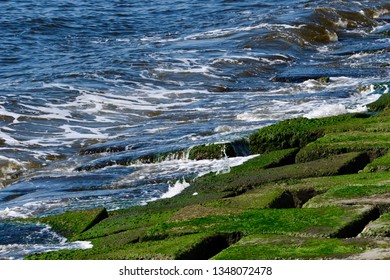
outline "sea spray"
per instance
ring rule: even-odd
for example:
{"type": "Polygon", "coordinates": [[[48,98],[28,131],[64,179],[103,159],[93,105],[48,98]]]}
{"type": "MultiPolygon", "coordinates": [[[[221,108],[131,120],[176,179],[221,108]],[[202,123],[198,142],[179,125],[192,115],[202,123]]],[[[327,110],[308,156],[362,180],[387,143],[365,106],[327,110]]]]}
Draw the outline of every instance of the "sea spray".
{"type": "Polygon", "coordinates": [[[183,177],[182,180],[178,180],[173,186],[171,185],[169,185],[168,191],[161,196],[162,199],[169,198],[173,197],[179,194],[185,189],[190,186],[190,184],[186,182],[186,181],[183,177]]]}

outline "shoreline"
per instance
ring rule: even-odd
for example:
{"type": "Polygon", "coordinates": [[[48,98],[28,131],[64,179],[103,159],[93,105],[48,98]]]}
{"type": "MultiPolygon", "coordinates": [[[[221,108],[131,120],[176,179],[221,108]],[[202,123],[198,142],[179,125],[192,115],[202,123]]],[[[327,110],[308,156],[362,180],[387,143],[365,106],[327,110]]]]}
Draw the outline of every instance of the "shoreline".
{"type": "MultiPolygon", "coordinates": [[[[67,237],[69,241],[91,241],[93,249],[83,250],[67,250],[43,253],[29,256],[25,259],[130,259],[283,259],[390,259],[390,185],[388,181],[390,174],[390,114],[388,98],[389,94],[386,90],[378,100],[368,105],[370,113],[358,113],[315,119],[300,118],[286,120],[263,128],[250,136],[249,145],[252,154],[261,154],[223,174],[208,174],[191,181],[189,186],[176,196],[151,202],[146,205],[108,212],[104,208],[91,210],[67,212],[63,214],[27,220],[48,224],[55,231],[67,237]]],[[[203,146],[202,158],[209,152],[215,157],[215,146],[203,146]]]]}

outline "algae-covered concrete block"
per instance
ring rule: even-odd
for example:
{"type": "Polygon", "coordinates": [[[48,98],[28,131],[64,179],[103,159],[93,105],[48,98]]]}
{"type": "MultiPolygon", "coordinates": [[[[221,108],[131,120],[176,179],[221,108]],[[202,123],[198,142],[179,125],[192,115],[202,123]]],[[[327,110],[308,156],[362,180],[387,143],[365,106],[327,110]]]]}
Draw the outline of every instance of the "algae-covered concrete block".
{"type": "MultiPolygon", "coordinates": [[[[300,150],[296,157],[296,162],[307,162],[337,154],[353,152],[365,152],[369,157],[370,161],[388,152],[390,148],[390,133],[386,132],[378,133],[374,133],[358,131],[350,131],[352,132],[330,133],[326,134],[325,136],[309,144],[300,150]]],[[[362,165],[363,168],[366,165],[362,165]]]]}
{"type": "Polygon", "coordinates": [[[74,236],[82,233],[86,231],[94,226],[109,216],[105,208],[99,208],[97,209],[72,211],[57,215],[53,216],[49,216],[37,219],[38,221],[49,225],[56,231],[62,234],[66,237],[70,239],[74,236]]]}
{"type": "Polygon", "coordinates": [[[243,238],[238,242],[224,250],[212,258],[215,260],[269,260],[282,259],[286,260],[297,259],[343,259],[364,252],[373,242],[368,240],[360,239],[344,239],[322,238],[300,237],[277,235],[251,235],[243,238]]]}
{"type": "Polygon", "coordinates": [[[376,172],[389,171],[390,169],[390,153],[388,153],[384,155],[375,159],[375,160],[367,165],[363,170],[363,172],[376,172]]]}
{"type": "Polygon", "coordinates": [[[381,182],[373,184],[357,184],[351,182],[351,184],[343,183],[347,185],[336,186],[332,188],[326,192],[315,197],[308,201],[303,207],[322,207],[334,205],[368,205],[381,206],[390,205],[390,184],[381,182]]]}
{"type": "Polygon", "coordinates": [[[253,153],[263,153],[271,151],[292,148],[301,148],[323,136],[326,132],[335,130],[348,130],[352,128],[362,127],[361,124],[365,123],[369,116],[365,114],[347,114],[338,116],[315,119],[299,118],[285,120],[273,125],[265,127],[250,135],[250,148],[253,153]]]}
{"type": "Polygon", "coordinates": [[[373,209],[366,207],[324,207],[322,208],[302,208],[298,209],[294,208],[280,209],[252,209],[239,213],[220,215],[210,215],[196,218],[177,221],[171,221],[157,224],[149,229],[145,234],[145,238],[151,240],[157,240],[167,236],[176,236],[199,233],[210,232],[218,233],[219,232],[229,233],[234,232],[239,232],[244,235],[259,234],[284,234],[298,236],[339,237],[347,237],[356,236],[363,228],[367,221],[359,231],[354,229],[348,234],[344,234],[346,230],[356,223],[362,221],[373,209]]]}
{"type": "MultiPolygon", "coordinates": [[[[270,168],[256,168],[249,164],[244,164],[237,169],[232,169],[231,173],[223,174],[209,174],[199,178],[185,191],[189,191],[201,193],[206,192],[225,192],[230,195],[243,193],[249,189],[264,183],[282,180],[314,177],[329,176],[358,172],[362,168],[368,163],[368,158],[366,154],[357,152],[338,155],[333,155],[329,157],[309,162],[288,165],[270,168]]],[[[267,154],[263,156],[267,157],[267,154]]]]}

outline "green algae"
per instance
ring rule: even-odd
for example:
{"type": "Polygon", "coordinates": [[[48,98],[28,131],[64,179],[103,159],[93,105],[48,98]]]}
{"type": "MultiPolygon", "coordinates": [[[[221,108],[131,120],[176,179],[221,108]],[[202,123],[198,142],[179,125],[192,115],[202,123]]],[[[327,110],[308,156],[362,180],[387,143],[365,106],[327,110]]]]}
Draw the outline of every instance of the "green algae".
{"type": "Polygon", "coordinates": [[[368,224],[365,229],[364,229],[360,235],[362,237],[390,237],[390,213],[384,213],[380,218],[368,224]]]}
{"type": "MultiPolygon", "coordinates": [[[[331,133],[327,134],[323,137],[309,144],[300,150],[296,157],[296,162],[306,162],[322,158],[327,156],[352,152],[366,152],[370,159],[371,160],[383,155],[390,149],[390,133],[373,133],[357,131],[351,131],[353,132],[331,133]]],[[[369,162],[363,162],[362,169],[369,162]]]]}
{"type": "MultiPolygon", "coordinates": [[[[145,206],[113,211],[96,223],[90,223],[99,211],[69,213],[39,219],[73,240],[89,240],[95,246],[91,249],[50,252],[31,256],[27,259],[254,259],[340,259],[353,257],[373,248],[389,248],[390,244],[386,240],[374,241],[370,237],[380,238],[389,236],[390,205],[387,201],[390,196],[388,160],[388,150],[390,146],[390,111],[383,111],[376,114],[351,114],[319,119],[300,118],[286,121],[261,129],[250,136],[251,152],[262,154],[232,169],[226,174],[211,173],[190,181],[191,185],[180,194],[172,198],[151,202],[145,206]],[[367,238],[355,238],[359,234],[367,238]]],[[[220,156],[226,152],[219,145],[198,146],[200,158],[220,156]]],[[[387,109],[388,105],[374,108],[387,109]]]]}
{"type": "Polygon", "coordinates": [[[315,197],[303,206],[310,208],[315,207],[320,207],[332,205],[354,205],[359,204],[372,205],[376,205],[383,208],[385,206],[390,204],[390,202],[387,202],[390,195],[390,183],[381,182],[380,184],[352,184],[344,185],[332,188],[326,192],[315,197]]]}
{"type": "Polygon", "coordinates": [[[112,246],[108,247],[95,247],[89,250],[68,250],[53,252],[38,254],[29,257],[26,259],[51,259],[90,260],[168,260],[181,259],[185,257],[186,253],[189,253],[193,248],[206,239],[209,235],[201,234],[173,237],[162,240],[158,240],[112,246]]]}
{"type": "Polygon", "coordinates": [[[283,188],[268,188],[266,189],[260,188],[251,190],[241,195],[217,200],[206,204],[207,206],[219,208],[238,209],[242,210],[243,209],[255,209],[268,208],[277,200],[282,196],[285,191],[283,188]]]}
{"type": "Polygon", "coordinates": [[[233,155],[234,155],[234,151],[227,149],[227,145],[225,144],[211,144],[209,145],[204,145],[198,146],[191,148],[190,152],[189,153],[189,159],[193,160],[212,159],[220,159],[224,157],[225,155],[229,157],[233,155]]]}
{"type": "Polygon", "coordinates": [[[360,218],[361,213],[367,210],[360,207],[322,207],[324,208],[278,209],[253,209],[237,214],[233,214],[221,216],[210,216],[182,221],[176,222],[164,222],[150,228],[146,233],[148,239],[159,239],[164,236],[169,236],[182,235],[206,232],[222,232],[226,233],[233,232],[240,232],[244,235],[257,234],[282,234],[295,235],[330,236],[337,235],[341,228],[360,218]]]}
{"type": "Polygon", "coordinates": [[[70,239],[77,235],[82,233],[93,227],[97,224],[109,216],[105,208],[98,208],[98,209],[86,210],[72,211],[57,215],[53,216],[49,216],[36,219],[36,221],[41,223],[48,224],[52,227],[53,230],[57,231],[65,236],[70,239]]]}
{"type": "Polygon", "coordinates": [[[229,157],[244,156],[249,154],[249,142],[245,139],[240,139],[232,142],[222,143],[218,143],[206,144],[192,147],[189,151],[188,158],[192,160],[215,159],[220,159],[225,157],[229,157]]]}
{"type": "Polygon", "coordinates": [[[347,153],[349,154],[335,155],[327,158],[305,163],[293,164],[270,168],[257,169],[247,168],[245,164],[241,166],[238,172],[234,171],[226,174],[209,174],[196,180],[185,192],[194,191],[199,193],[208,192],[226,192],[226,196],[236,195],[244,192],[251,188],[261,184],[280,180],[305,178],[310,177],[329,176],[354,172],[358,172],[359,166],[355,163],[364,161],[366,155],[359,153],[347,153]]]}
{"type": "Polygon", "coordinates": [[[299,118],[293,119],[289,119],[267,127],[265,127],[250,135],[250,148],[253,153],[263,153],[271,151],[292,148],[301,148],[323,136],[325,132],[329,130],[333,127],[347,124],[352,125],[356,125],[356,123],[360,123],[369,116],[365,114],[347,114],[345,115],[315,119],[299,118]]]}
{"type": "MultiPolygon", "coordinates": [[[[85,240],[108,236],[122,232],[131,231],[135,239],[139,238],[148,227],[160,222],[166,221],[172,216],[175,211],[168,211],[170,210],[161,211],[145,210],[142,214],[141,212],[131,211],[134,209],[130,209],[127,211],[116,211],[110,212],[110,216],[106,219],[89,230],[81,233],[77,237],[78,239],[85,240]]],[[[126,242],[119,239],[118,238],[118,242],[126,242]]],[[[117,238],[121,237],[119,234],[117,238]]]]}
{"type": "Polygon", "coordinates": [[[372,242],[365,240],[352,240],[323,238],[301,237],[287,237],[283,235],[251,235],[242,239],[237,243],[224,250],[212,258],[215,260],[250,260],[301,259],[336,259],[345,258],[351,255],[360,253],[369,248],[372,242]]]}
{"type": "Polygon", "coordinates": [[[390,153],[388,153],[384,155],[375,159],[375,160],[367,165],[363,170],[365,172],[374,172],[389,171],[390,169],[390,153]]]}

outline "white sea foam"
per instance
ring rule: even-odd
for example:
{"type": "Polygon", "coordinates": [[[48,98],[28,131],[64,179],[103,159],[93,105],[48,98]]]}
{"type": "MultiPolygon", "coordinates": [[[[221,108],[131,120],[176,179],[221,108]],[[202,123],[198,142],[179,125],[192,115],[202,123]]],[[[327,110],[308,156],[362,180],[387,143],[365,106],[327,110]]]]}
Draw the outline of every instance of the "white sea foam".
{"type": "Polygon", "coordinates": [[[0,115],[4,116],[8,116],[13,118],[13,123],[19,123],[19,120],[18,120],[21,116],[20,114],[13,112],[11,112],[2,106],[0,104],[0,115]]]}
{"type": "Polygon", "coordinates": [[[11,206],[4,209],[0,210],[0,220],[5,220],[19,218],[24,218],[33,217],[33,216],[44,212],[54,208],[59,208],[67,204],[67,202],[55,199],[44,201],[33,200],[32,198],[27,198],[19,202],[20,206],[11,206]]]}
{"type": "Polygon", "coordinates": [[[181,180],[179,180],[172,186],[173,185],[169,185],[168,191],[161,196],[162,199],[169,198],[170,198],[179,194],[185,189],[191,185],[187,182],[186,182],[184,178],[181,180]]]}
{"type": "MultiPolygon", "coordinates": [[[[302,117],[302,116],[312,118],[331,116],[347,113],[360,112],[366,112],[367,109],[365,105],[378,99],[381,94],[375,94],[374,84],[376,82],[371,80],[372,86],[362,91],[357,90],[367,81],[361,79],[345,77],[332,77],[328,83],[323,84],[316,80],[307,80],[299,84],[294,84],[288,87],[268,91],[269,97],[276,96],[282,97],[281,99],[277,99],[259,102],[257,107],[250,109],[236,115],[236,120],[245,122],[274,121],[283,120],[287,118],[302,117]],[[316,98],[318,93],[330,91],[332,92],[343,91],[347,89],[351,92],[349,97],[335,98],[329,98],[324,100],[316,98]],[[308,94],[307,98],[294,99],[290,100],[289,96],[301,93],[308,94]]],[[[265,93],[248,93],[254,97],[258,94],[262,97],[266,97],[265,93]]]]}
{"type": "Polygon", "coordinates": [[[63,134],[62,134],[64,138],[79,139],[106,139],[110,136],[108,134],[102,133],[97,129],[93,129],[81,126],[75,126],[67,125],[63,125],[59,127],[64,130],[63,134]],[[79,131],[84,131],[82,132],[79,131]]]}
{"type": "Polygon", "coordinates": [[[348,111],[345,106],[346,105],[340,104],[328,104],[325,102],[319,106],[318,109],[316,109],[304,115],[304,117],[309,118],[317,118],[333,116],[344,114],[349,112],[348,111]]]}
{"type": "Polygon", "coordinates": [[[349,23],[348,20],[342,20],[340,17],[336,23],[335,21],[336,26],[343,28],[347,28],[349,23]]]}
{"type": "MultiPolygon", "coordinates": [[[[183,171],[187,171],[191,170],[201,176],[211,172],[222,173],[230,172],[230,168],[242,164],[246,161],[252,158],[258,156],[256,155],[246,157],[224,158],[220,160],[201,160],[197,161],[183,160],[179,160],[167,161],[162,164],[155,165],[155,167],[160,168],[160,174],[166,172],[171,172],[174,170],[175,173],[182,174],[183,171]],[[178,166],[176,169],[172,169],[173,166],[178,166]]],[[[190,184],[184,178],[176,181],[174,185],[170,185],[167,192],[162,195],[161,198],[169,198],[177,195],[190,186],[190,184]]]]}
{"type": "Polygon", "coordinates": [[[226,158],[218,160],[199,160],[177,159],[172,159],[161,162],[149,164],[138,163],[133,165],[137,170],[125,177],[112,184],[113,187],[118,186],[129,185],[140,180],[146,179],[151,180],[157,176],[162,177],[173,178],[178,176],[178,174],[183,177],[200,176],[212,172],[221,172],[226,171],[232,167],[239,165],[255,156],[249,156],[247,157],[240,157],[226,158]]]}
{"type": "Polygon", "coordinates": [[[5,143],[11,146],[17,146],[21,145],[21,142],[17,140],[10,135],[0,130],[0,139],[2,139],[6,142],[5,143]]]}
{"type": "Polygon", "coordinates": [[[224,55],[223,57],[215,59],[210,62],[211,65],[219,64],[220,63],[239,64],[243,64],[246,62],[244,61],[262,62],[267,65],[283,64],[290,59],[288,56],[281,54],[276,54],[271,58],[266,57],[266,54],[258,53],[254,54],[253,56],[248,53],[247,54],[239,55],[224,55]],[[264,57],[261,56],[263,55],[264,57]]]}
{"type": "Polygon", "coordinates": [[[216,70],[211,67],[206,65],[200,66],[201,65],[197,66],[194,66],[178,68],[156,68],[155,71],[160,72],[167,73],[186,74],[202,74],[211,77],[217,78],[219,77],[211,73],[216,70]]]}
{"type": "Polygon", "coordinates": [[[9,208],[8,207],[3,210],[0,210],[0,220],[5,219],[25,218],[29,218],[27,217],[31,216],[25,213],[24,212],[21,207],[9,208]]]}
{"type": "Polygon", "coordinates": [[[52,231],[50,227],[45,225],[39,232],[33,231],[31,236],[27,236],[19,237],[25,239],[23,240],[29,239],[28,243],[24,242],[4,245],[0,245],[0,259],[4,260],[23,259],[25,256],[38,253],[54,251],[65,250],[82,250],[89,249],[93,247],[92,243],[88,241],[80,241],[68,242],[66,238],[63,237],[52,231]],[[42,236],[46,236],[45,240],[40,239],[39,234],[42,234],[42,236]],[[34,235],[37,235],[38,240],[34,240],[34,235]]]}

